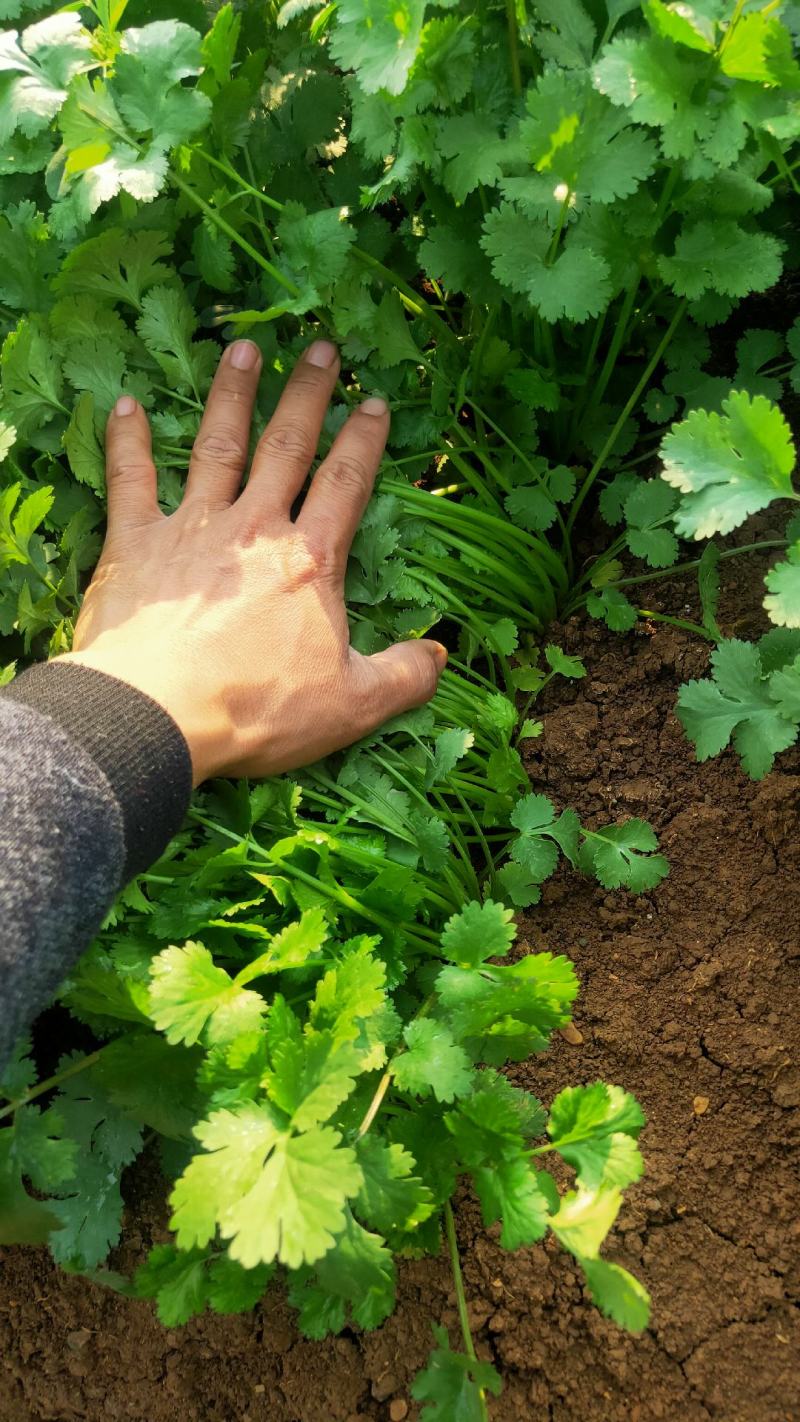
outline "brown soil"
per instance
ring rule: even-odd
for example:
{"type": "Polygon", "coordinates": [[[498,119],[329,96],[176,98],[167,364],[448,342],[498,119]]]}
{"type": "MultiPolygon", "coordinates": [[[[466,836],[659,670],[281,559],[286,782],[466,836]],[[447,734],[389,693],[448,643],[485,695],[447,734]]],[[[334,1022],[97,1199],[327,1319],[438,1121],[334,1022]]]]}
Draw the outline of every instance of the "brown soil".
{"type": "MultiPolygon", "coordinates": [[[[798,803],[800,756],[792,752],[760,786],[747,781],[731,754],[698,768],[673,714],[676,685],[705,668],[706,649],[688,635],[665,626],[624,639],[576,625],[563,630],[564,645],[586,657],[589,677],[553,696],[531,771],[533,783],[592,822],[642,814],[654,823],[672,863],[670,878],[653,894],[636,900],[565,875],[552,884],[522,930],[528,942],[571,954],[584,984],[575,1019],[582,1040],[559,1040],[548,1054],[514,1070],[513,1077],[549,1100],[562,1085],[602,1077],[636,1091],[650,1118],[643,1140],[648,1170],[622,1214],[611,1254],[643,1277],[655,1299],[652,1328],[640,1338],[629,1338],[594,1312],[568,1259],[546,1246],[507,1255],[482,1227],[473,1200],[463,1197],[457,1221],[480,1354],[494,1359],[505,1380],[504,1394],[490,1409],[493,1422],[791,1422],[800,1418],[800,1171],[800,1060],[797,1053],[800,992],[798,803]]],[[[133,1303],[54,1269],[45,1251],[0,1250],[0,1422],[102,1422],[385,1422],[418,1416],[407,1389],[430,1349],[430,1320],[445,1320],[456,1339],[454,1298],[443,1259],[404,1264],[397,1313],[380,1331],[317,1343],[299,1340],[287,1305],[275,1294],[251,1315],[231,1320],[206,1317],[176,1331],[163,1331],[147,1303],[133,1303]]],[[[157,1184],[140,1171],[131,1182],[126,1255],[139,1252],[161,1215],[157,1184]]],[[[736,598],[727,597],[728,630],[752,630],[730,619],[744,602],[757,607],[757,568],[739,566],[736,598]]],[[[672,589],[672,611],[681,612],[684,592],[672,589]]]]}

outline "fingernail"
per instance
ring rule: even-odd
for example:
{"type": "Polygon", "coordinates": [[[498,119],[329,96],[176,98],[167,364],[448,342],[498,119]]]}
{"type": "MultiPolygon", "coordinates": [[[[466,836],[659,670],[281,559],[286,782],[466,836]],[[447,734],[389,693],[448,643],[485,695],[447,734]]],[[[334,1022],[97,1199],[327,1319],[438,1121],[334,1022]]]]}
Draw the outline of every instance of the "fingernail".
{"type": "Polygon", "coordinates": [[[229,357],[230,365],[235,369],[243,371],[252,370],[258,361],[260,353],[255,343],[249,340],[241,340],[234,343],[229,349],[229,357]]]}
{"type": "Polygon", "coordinates": [[[439,667],[440,671],[444,670],[448,661],[448,651],[441,643],[433,642],[432,644],[439,667]]]}
{"type": "Polygon", "coordinates": [[[337,347],[332,343],[325,340],[317,340],[306,350],[304,358],[307,363],[320,368],[330,368],[337,356],[337,347]]]}
{"type": "Polygon", "coordinates": [[[117,399],[114,410],[116,416],[128,416],[135,412],[137,408],[137,402],[135,398],[129,395],[123,395],[117,399]]]}
{"type": "Polygon", "coordinates": [[[369,397],[361,403],[360,408],[361,412],[371,416],[384,416],[388,410],[388,406],[385,400],[380,397],[369,397]]]}

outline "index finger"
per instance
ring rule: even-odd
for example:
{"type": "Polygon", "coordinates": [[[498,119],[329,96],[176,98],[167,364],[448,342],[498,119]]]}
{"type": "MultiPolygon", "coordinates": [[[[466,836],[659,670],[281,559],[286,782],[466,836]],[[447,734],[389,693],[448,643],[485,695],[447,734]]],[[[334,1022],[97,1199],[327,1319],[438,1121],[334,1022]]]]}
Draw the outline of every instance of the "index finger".
{"type": "Polygon", "coordinates": [[[297,520],[298,528],[310,533],[331,552],[335,561],[344,567],[354,537],[371,495],[389,430],[390,418],[386,401],[377,397],[370,397],[349,417],[314,476],[297,520]]]}

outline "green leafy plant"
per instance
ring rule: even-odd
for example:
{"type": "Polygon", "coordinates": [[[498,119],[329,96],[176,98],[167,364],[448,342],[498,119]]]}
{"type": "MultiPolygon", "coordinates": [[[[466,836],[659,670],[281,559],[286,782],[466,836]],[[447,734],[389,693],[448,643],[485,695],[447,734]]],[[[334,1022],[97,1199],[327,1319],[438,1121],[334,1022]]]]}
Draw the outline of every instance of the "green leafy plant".
{"type": "MultiPolygon", "coordinates": [[[[270,415],[293,357],[320,331],[340,342],[344,368],[322,445],[365,392],[390,400],[393,428],[379,490],[354,544],[347,585],[353,643],[366,652],[437,627],[452,655],[435,701],[336,758],[264,785],[212,783],[196,795],[187,825],[159,862],[127,889],[59,996],[98,1044],[41,1081],[25,1042],[0,1085],[0,1241],[48,1242],[63,1265],[156,1301],[162,1320],[177,1325],[203,1309],[249,1309],[279,1269],[308,1336],[381,1322],[393,1305],[395,1257],[449,1248],[465,1349],[455,1354],[443,1334],[415,1389],[426,1419],[481,1418],[499,1380],[474,1354],[450,1200],[466,1176],[507,1249],[553,1234],[577,1259],[598,1307],[626,1328],[643,1328],[648,1306],[642,1286],[599,1254],[628,1184],[639,1177],[641,1110],[622,1089],[601,1083],[566,1088],[545,1108],[501,1074],[565,1025],[578,984],[566,959],[515,950],[511,909],[531,906],[562,859],[610,889],[652,890],[668,867],[647,824],[589,825],[530,789],[519,748],[542,731],[530,713],[545,684],[586,670],[546,637],[553,617],[584,610],[621,632],[654,617],[627,593],[681,564],[681,539],[723,535],[791,489],[791,446],[775,402],[798,377],[799,331],[744,331],[729,375],[710,365],[714,334],[742,299],[780,279],[796,186],[799,83],[790,10],[714,0],[702,4],[419,0],[221,6],[210,21],[194,0],[97,2],[37,18],[40,6],[9,0],[3,13],[20,27],[0,36],[0,483],[0,624],[6,680],[29,658],[68,649],[81,592],[98,550],[104,498],[103,423],[120,390],[132,392],[151,414],[162,507],[175,508],[222,337],[249,334],[265,355],[258,422],[270,415]],[[120,1173],[148,1140],[170,1182],[173,1242],[154,1249],[131,1284],[103,1264],[121,1229],[120,1173]],[[586,560],[582,534],[595,507],[612,530],[606,550],[586,560]],[[574,1187],[560,1192],[544,1158],[555,1152],[574,1173],[574,1187]]],[[[717,563],[731,551],[710,543],[699,562],[704,638],[718,642],[713,680],[685,689],[680,713],[703,755],[734,739],[755,773],[796,734],[796,534],[787,530],[788,556],[769,575],[767,607],[779,627],[755,650],[723,639],[716,618],[717,563]]]]}

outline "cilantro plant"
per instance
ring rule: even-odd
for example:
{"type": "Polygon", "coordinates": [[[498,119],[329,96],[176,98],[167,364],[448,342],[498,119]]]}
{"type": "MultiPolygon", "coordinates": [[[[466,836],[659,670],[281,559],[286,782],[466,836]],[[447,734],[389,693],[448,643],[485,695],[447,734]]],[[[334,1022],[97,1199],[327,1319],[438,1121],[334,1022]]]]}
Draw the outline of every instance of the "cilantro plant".
{"type": "MultiPolygon", "coordinates": [[[[53,12],[45,0],[3,0],[0,42],[0,674],[68,647],[79,600],[99,548],[104,496],[103,423],[119,392],[130,391],[151,414],[162,507],[175,508],[221,340],[247,333],[265,355],[259,421],[272,412],[289,364],[316,333],[338,340],[344,369],[323,444],[363,394],[381,393],[393,407],[392,433],[380,485],[353,548],[347,587],[353,642],[365,652],[436,627],[452,655],[434,703],[326,762],[262,785],[212,783],[196,794],[187,824],[160,861],[128,888],[59,996],[97,1043],[41,1081],[26,1042],[0,1085],[0,1242],[48,1242],[62,1265],[150,1298],[172,1326],[205,1309],[247,1310],[280,1271],[307,1335],[380,1324],[394,1303],[395,1256],[449,1248],[465,1348],[456,1354],[443,1334],[415,1389],[426,1421],[483,1417],[498,1376],[474,1356],[450,1200],[464,1176],[509,1250],[552,1234],[579,1261],[595,1303],[622,1326],[642,1329],[648,1314],[643,1287],[599,1253],[628,1185],[640,1175],[641,1110],[628,1094],[602,1082],[565,1089],[546,1108],[502,1075],[566,1024],[578,984],[566,959],[514,950],[513,908],[532,906],[561,859],[610,889],[651,890],[667,870],[648,824],[582,825],[573,811],[530,792],[519,749],[541,732],[533,702],[552,677],[581,678],[585,667],[546,638],[553,617],[584,609],[621,632],[654,615],[628,593],[681,563],[681,540],[723,536],[773,499],[793,498],[791,445],[777,403],[798,374],[799,328],[745,331],[727,374],[710,354],[738,302],[780,280],[789,234],[800,128],[794,8],[758,0],[480,0],[304,0],[215,9],[193,0],[99,0],[53,12]],[[147,1145],[170,1181],[172,1242],[154,1249],[131,1283],[104,1263],[121,1230],[120,1173],[147,1145]],[[606,548],[587,561],[583,534],[595,510],[612,530],[606,548]],[[546,1165],[554,1152],[575,1175],[562,1189],[546,1165]]],[[[702,756],[734,739],[752,773],[762,773],[800,725],[800,533],[789,525],[786,557],[768,576],[767,608],[778,625],[756,649],[723,637],[716,619],[716,562],[733,551],[709,542],[698,569],[715,677],[683,691],[680,713],[702,756]]]]}

